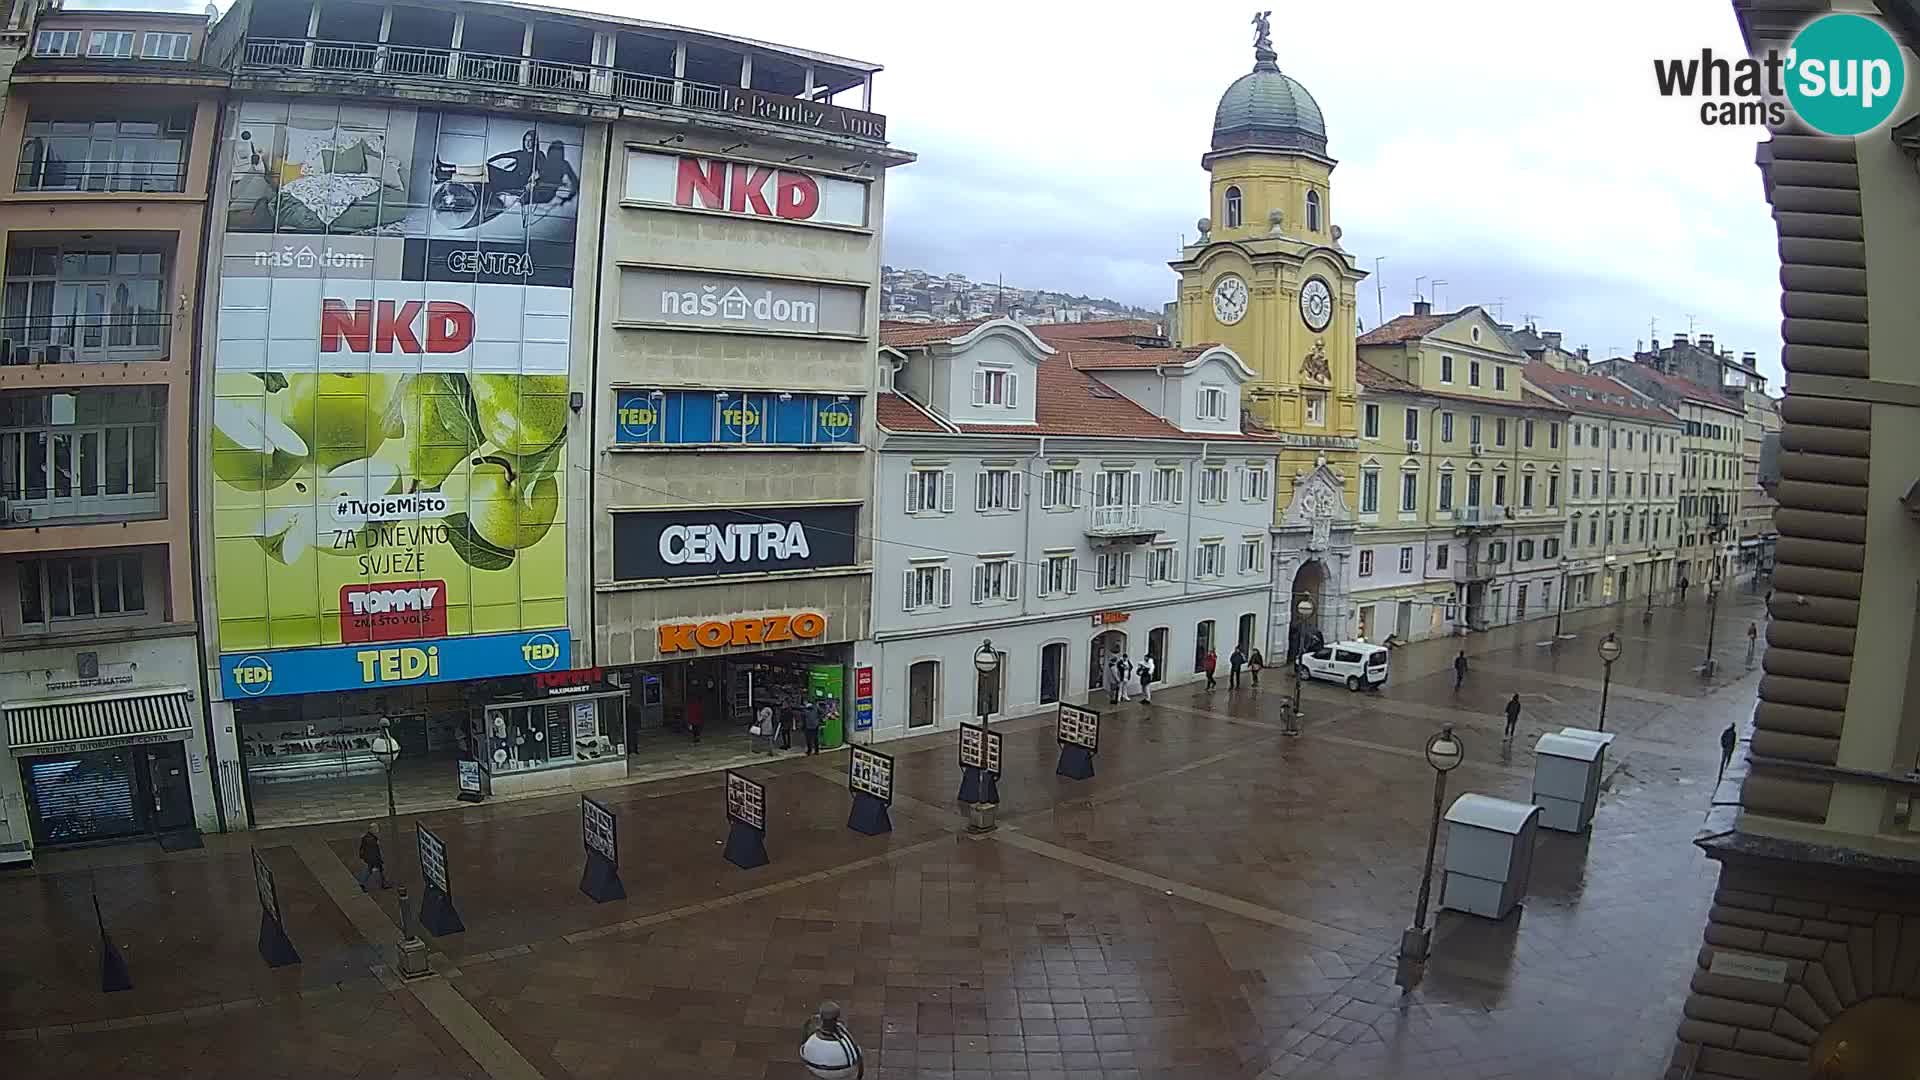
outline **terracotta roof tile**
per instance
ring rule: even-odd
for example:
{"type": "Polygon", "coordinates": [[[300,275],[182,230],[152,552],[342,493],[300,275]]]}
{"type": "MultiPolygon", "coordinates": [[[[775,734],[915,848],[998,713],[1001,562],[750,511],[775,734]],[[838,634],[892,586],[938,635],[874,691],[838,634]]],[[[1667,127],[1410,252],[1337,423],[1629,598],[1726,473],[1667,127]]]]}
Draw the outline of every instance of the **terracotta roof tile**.
{"type": "Polygon", "coordinates": [[[880,325],[881,344],[889,346],[900,347],[913,347],[949,341],[963,335],[990,320],[980,319],[965,322],[951,323],[916,323],[883,321],[880,325]]]}
{"type": "Polygon", "coordinates": [[[893,432],[910,433],[940,433],[950,430],[917,404],[899,394],[891,392],[881,392],[876,397],[876,418],[881,427],[893,432]]]}
{"type": "Polygon", "coordinates": [[[1416,386],[1364,361],[1358,361],[1356,369],[1357,379],[1361,386],[1370,389],[1406,393],[1421,393],[1420,389],[1416,386]]]}
{"type": "Polygon", "coordinates": [[[1735,412],[1743,412],[1742,407],[1732,402],[1716,389],[1680,376],[1667,374],[1649,365],[1620,360],[1614,360],[1625,370],[1630,370],[1682,398],[1712,405],[1735,412]]]}
{"type": "Polygon", "coordinates": [[[1185,348],[1141,348],[1114,343],[1096,342],[1062,347],[1062,354],[1067,356],[1072,366],[1080,370],[1147,368],[1188,363],[1215,345],[1206,344],[1185,348]]]}
{"type": "Polygon", "coordinates": [[[1363,390],[1379,393],[1408,394],[1489,407],[1517,407],[1559,412],[1567,411],[1556,399],[1536,394],[1529,394],[1522,387],[1522,398],[1517,401],[1484,397],[1468,394],[1422,388],[1363,361],[1358,361],[1356,367],[1357,378],[1363,390]]]}
{"type": "Polygon", "coordinates": [[[1427,315],[1400,315],[1375,329],[1359,336],[1356,340],[1357,346],[1394,344],[1422,338],[1459,316],[1463,311],[1427,315]]]}
{"type": "Polygon", "coordinates": [[[1678,423],[1678,419],[1663,408],[1642,399],[1632,387],[1606,376],[1560,369],[1537,359],[1526,365],[1523,373],[1525,380],[1572,411],[1663,423],[1678,423]]]}
{"type": "Polygon", "coordinates": [[[1063,323],[1032,324],[1027,327],[1040,339],[1049,343],[1064,341],[1080,341],[1102,339],[1162,338],[1166,335],[1163,325],[1155,321],[1136,319],[1118,319],[1063,323]]]}

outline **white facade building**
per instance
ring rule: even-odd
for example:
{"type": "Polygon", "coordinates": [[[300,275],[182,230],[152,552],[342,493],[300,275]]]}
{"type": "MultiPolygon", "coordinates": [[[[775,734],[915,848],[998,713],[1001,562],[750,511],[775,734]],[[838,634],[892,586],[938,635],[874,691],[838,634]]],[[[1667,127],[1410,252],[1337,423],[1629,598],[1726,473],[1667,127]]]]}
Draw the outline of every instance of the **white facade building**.
{"type": "Polygon", "coordinates": [[[1099,682],[1102,657],[1117,650],[1135,660],[1152,653],[1163,685],[1191,681],[1211,648],[1224,678],[1233,647],[1268,648],[1275,444],[1240,430],[1239,388],[1252,372],[1227,348],[1137,348],[1111,342],[1060,342],[1056,350],[1017,322],[1002,319],[976,324],[883,327],[877,441],[872,637],[860,646],[855,663],[873,668],[877,740],[947,728],[981,716],[1016,716],[1058,701],[1082,702],[1099,682]],[[978,677],[973,658],[988,639],[1004,660],[991,683],[978,677]]]}

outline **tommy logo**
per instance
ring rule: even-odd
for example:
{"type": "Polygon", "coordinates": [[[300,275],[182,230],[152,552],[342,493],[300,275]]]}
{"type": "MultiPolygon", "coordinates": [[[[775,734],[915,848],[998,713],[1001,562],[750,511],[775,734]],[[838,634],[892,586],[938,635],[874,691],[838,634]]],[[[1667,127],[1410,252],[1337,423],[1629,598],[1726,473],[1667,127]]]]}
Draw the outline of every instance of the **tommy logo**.
{"type": "Polygon", "coordinates": [[[474,313],[469,307],[453,301],[431,301],[355,300],[350,307],[345,300],[323,299],[319,325],[320,352],[440,354],[463,352],[472,345],[474,337],[474,313]]]}
{"type": "Polygon", "coordinates": [[[341,639],[343,643],[358,643],[444,637],[448,630],[448,614],[445,602],[445,581],[424,581],[345,585],[340,590],[341,639]]]}

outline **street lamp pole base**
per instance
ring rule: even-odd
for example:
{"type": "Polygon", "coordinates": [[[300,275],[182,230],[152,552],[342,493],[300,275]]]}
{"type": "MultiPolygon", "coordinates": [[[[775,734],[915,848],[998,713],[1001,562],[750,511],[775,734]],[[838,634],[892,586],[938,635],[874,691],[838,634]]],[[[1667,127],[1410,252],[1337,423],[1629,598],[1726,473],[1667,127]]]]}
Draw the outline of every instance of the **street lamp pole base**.
{"type": "Polygon", "coordinates": [[[1410,927],[1403,932],[1396,967],[1395,983],[1405,991],[1409,991],[1418,986],[1422,980],[1427,960],[1430,954],[1430,930],[1422,927],[1410,927]]]}
{"type": "Polygon", "coordinates": [[[971,803],[968,810],[968,832],[976,834],[992,833],[997,827],[997,803],[971,803]]]}
{"type": "Polygon", "coordinates": [[[400,942],[397,948],[397,968],[402,978],[410,980],[426,977],[432,974],[429,963],[429,952],[427,944],[418,938],[412,938],[400,942]]]}

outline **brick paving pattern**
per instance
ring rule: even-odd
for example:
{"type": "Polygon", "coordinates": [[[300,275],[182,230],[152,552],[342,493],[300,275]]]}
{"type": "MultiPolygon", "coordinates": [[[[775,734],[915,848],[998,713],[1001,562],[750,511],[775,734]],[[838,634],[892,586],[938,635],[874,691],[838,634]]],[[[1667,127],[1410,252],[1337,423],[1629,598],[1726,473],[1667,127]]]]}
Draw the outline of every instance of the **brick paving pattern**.
{"type": "MultiPolygon", "coordinates": [[[[1418,1077],[1428,1080],[1655,1077],[1664,1067],[1717,874],[1690,843],[1714,787],[1720,728],[1749,714],[1756,678],[1739,663],[1752,608],[1722,609],[1721,677],[1710,687],[1695,674],[1705,610],[1570,615],[1575,638],[1544,649],[1542,623],[1463,639],[1474,665],[1465,689],[1452,689],[1453,641],[1398,649],[1392,683],[1377,695],[1309,685],[1303,737],[1279,735],[1279,704],[1291,682],[1270,672],[1259,693],[1180,689],[1107,715],[1094,780],[1058,779],[1050,719],[1006,722],[1000,832],[983,838],[964,833],[952,732],[896,743],[895,832],[874,838],[847,831],[843,756],[766,761],[745,770],[768,787],[770,866],[742,872],[724,861],[720,775],[709,773],[595,792],[619,817],[625,901],[595,905],[577,890],[582,860],[577,796],[535,799],[420,815],[444,839],[465,934],[432,941],[434,977],[406,985],[391,972],[398,891],[362,896],[349,875],[361,822],[209,837],[205,850],[174,854],[129,847],[54,853],[0,882],[0,1051],[9,1077],[74,1076],[799,1078],[800,1024],[823,997],[838,1000],[869,1057],[868,1077],[991,1080],[1418,1077]],[[1440,912],[1427,980],[1409,996],[1393,984],[1395,950],[1417,891],[1433,779],[1420,750],[1440,722],[1454,722],[1469,750],[1448,791],[1527,799],[1535,737],[1563,726],[1592,726],[1599,696],[1598,635],[1612,626],[1627,647],[1611,688],[1607,727],[1619,733],[1592,835],[1541,832],[1524,909],[1500,922],[1440,912]],[[300,966],[269,970],[254,953],[258,916],[247,849],[257,845],[274,867],[300,966]],[[94,894],[137,984],[131,992],[100,994],[94,894]],[[1501,707],[1514,691],[1523,696],[1518,738],[1503,747],[1501,707]]],[[[389,861],[400,881],[415,881],[410,815],[389,861]]]]}

